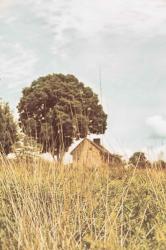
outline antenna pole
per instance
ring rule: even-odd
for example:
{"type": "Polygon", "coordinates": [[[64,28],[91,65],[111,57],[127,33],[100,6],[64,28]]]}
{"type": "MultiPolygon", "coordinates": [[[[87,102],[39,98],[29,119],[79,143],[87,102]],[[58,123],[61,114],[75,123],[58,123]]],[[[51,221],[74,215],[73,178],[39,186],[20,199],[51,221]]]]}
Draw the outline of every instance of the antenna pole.
{"type": "MultiPolygon", "coordinates": [[[[100,99],[101,105],[103,105],[103,101],[102,90],[102,70],[100,65],[99,67],[99,79],[100,93],[100,99]]],[[[103,134],[102,132],[101,139],[102,145],[103,143],[103,134]]],[[[102,130],[103,132],[103,127],[102,130]]]]}
{"type": "Polygon", "coordinates": [[[100,101],[102,105],[102,70],[100,65],[99,67],[99,78],[100,92],[100,101]]]}

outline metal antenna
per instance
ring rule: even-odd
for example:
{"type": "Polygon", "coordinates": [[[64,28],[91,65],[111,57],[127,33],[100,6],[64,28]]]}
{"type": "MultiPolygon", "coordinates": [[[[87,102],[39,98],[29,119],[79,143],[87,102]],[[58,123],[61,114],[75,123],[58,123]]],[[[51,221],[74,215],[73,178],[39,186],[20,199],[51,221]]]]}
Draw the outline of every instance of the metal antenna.
{"type": "MultiPolygon", "coordinates": [[[[102,69],[100,64],[99,69],[99,80],[100,94],[100,101],[101,105],[103,105],[103,101],[102,90],[102,69]]],[[[101,136],[101,141],[103,145],[103,133],[101,136]]],[[[103,131],[103,128],[102,129],[103,131]]]]}
{"type": "Polygon", "coordinates": [[[100,101],[102,105],[102,70],[100,65],[99,67],[99,78],[100,92],[100,101]]]}

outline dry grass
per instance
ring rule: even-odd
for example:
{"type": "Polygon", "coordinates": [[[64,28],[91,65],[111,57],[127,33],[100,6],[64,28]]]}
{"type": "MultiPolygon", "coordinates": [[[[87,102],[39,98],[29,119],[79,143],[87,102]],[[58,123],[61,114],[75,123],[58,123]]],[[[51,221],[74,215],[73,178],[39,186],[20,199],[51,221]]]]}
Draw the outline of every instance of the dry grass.
{"type": "Polygon", "coordinates": [[[140,170],[131,170],[125,171],[121,169],[110,170],[105,168],[91,169],[81,167],[63,166],[59,166],[41,161],[28,162],[23,161],[17,162],[6,162],[2,161],[0,169],[0,249],[42,250],[53,249],[75,250],[80,249],[116,250],[121,249],[166,249],[166,175],[164,171],[140,170]]]}

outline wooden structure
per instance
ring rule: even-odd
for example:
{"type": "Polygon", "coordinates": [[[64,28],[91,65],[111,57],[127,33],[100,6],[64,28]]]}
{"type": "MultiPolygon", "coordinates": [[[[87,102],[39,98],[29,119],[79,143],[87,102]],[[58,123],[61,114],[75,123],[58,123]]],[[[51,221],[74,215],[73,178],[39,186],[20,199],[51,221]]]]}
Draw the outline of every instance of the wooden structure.
{"type": "Polygon", "coordinates": [[[94,139],[94,141],[88,140],[90,139],[85,138],[71,153],[71,154],[73,157],[73,164],[81,165],[86,166],[92,167],[96,167],[104,165],[107,165],[120,164],[121,160],[121,159],[119,156],[111,154],[111,153],[100,144],[100,139],[94,139]]]}

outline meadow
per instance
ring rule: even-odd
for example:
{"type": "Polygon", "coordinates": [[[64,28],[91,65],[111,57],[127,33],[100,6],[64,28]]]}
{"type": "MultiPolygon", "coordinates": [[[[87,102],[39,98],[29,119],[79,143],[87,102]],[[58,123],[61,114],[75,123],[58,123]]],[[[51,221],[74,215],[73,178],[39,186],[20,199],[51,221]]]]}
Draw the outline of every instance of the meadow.
{"type": "Polygon", "coordinates": [[[11,161],[3,159],[0,164],[0,249],[5,250],[48,250],[52,249],[67,250],[85,250],[89,249],[108,250],[115,250],[126,249],[135,250],[158,249],[162,250],[166,249],[166,174],[164,170],[147,169],[139,170],[136,168],[126,170],[122,168],[115,168],[113,169],[104,167],[93,169],[80,166],[75,167],[71,165],[65,166],[34,159],[30,161],[20,160],[15,160],[11,161]]]}

